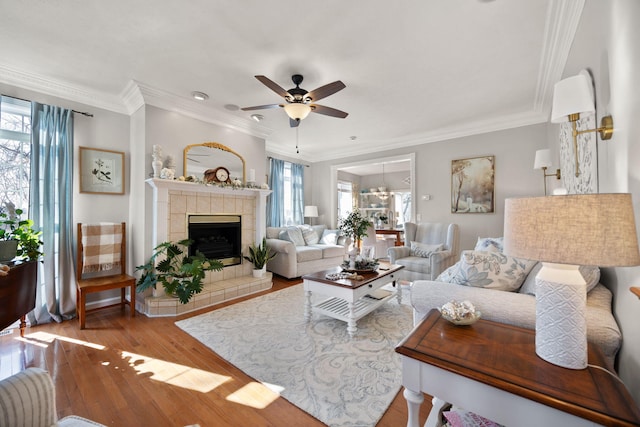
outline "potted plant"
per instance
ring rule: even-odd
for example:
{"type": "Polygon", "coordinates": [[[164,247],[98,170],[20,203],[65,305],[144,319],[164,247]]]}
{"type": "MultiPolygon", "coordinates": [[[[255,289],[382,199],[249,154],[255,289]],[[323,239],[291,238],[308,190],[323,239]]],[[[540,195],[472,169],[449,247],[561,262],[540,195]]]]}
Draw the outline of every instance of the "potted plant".
{"type": "Polygon", "coordinates": [[[254,277],[258,278],[263,276],[266,270],[266,263],[277,255],[276,253],[272,253],[266,244],[266,238],[263,239],[261,244],[253,244],[249,246],[249,256],[242,256],[247,260],[254,264],[253,275],[254,277]]]}
{"type": "Polygon", "coordinates": [[[362,215],[357,209],[348,214],[346,218],[340,218],[338,222],[338,227],[343,235],[351,238],[355,245],[356,251],[359,251],[362,238],[368,235],[366,230],[374,224],[369,219],[369,218],[362,215]]]}
{"type": "Polygon", "coordinates": [[[40,259],[43,254],[40,250],[43,243],[41,240],[42,231],[35,231],[33,227],[35,223],[30,219],[20,219],[23,212],[21,209],[15,209],[14,215],[4,212],[0,213],[0,261],[9,261],[17,257],[31,261],[40,259]]]}
{"type": "Polygon", "coordinates": [[[142,275],[138,281],[136,288],[138,292],[154,287],[160,282],[167,294],[177,296],[182,304],[188,303],[193,296],[202,291],[206,271],[219,271],[223,269],[222,261],[209,259],[199,251],[194,255],[185,255],[193,241],[188,238],[175,243],[171,242],[164,242],[155,247],[153,253],[146,264],[136,267],[136,271],[142,271],[142,275]],[[159,258],[163,259],[156,263],[159,258]]]}

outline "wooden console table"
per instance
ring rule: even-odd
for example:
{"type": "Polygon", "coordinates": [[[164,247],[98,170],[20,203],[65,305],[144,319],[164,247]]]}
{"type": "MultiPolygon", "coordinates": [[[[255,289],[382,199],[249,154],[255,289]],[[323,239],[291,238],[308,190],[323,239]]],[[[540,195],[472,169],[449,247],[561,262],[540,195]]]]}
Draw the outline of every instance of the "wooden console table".
{"type": "Polygon", "coordinates": [[[376,235],[395,235],[395,246],[403,246],[402,237],[402,233],[404,233],[404,229],[375,229],[376,235]]]}
{"type": "Polygon", "coordinates": [[[38,261],[30,261],[24,262],[8,263],[10,270],[8,275],[0,277],[0,330],[4,329],[20,318],[20,333],[23,337],[26,326],[26,314],[35,308],[35,304],[37,284],[37,273],[38,261]]]}
{"type": "MultiPolygon", "coordinates": [[[[538,357],[535,352],[535,331],[489,321],[481,320],[470,326],[456,326],[443,319],[437,310],[433,310],[395,350],[402,355],[404,395],[408,403],[409,416],[407,426],[418,427],[418,409],[423,400],[423,392],[437,397],[434,408],[443,400],[507,426],[585,426],[589,425],[624,426],[640,426],[640,411],[622,382],[612,375],[599,348],[589,343],[589,367],[582,370],[571,370],[551,364],[538,357]]],[[[433,410],[427,421],[427,425],[439,425],[433,410]]]]}

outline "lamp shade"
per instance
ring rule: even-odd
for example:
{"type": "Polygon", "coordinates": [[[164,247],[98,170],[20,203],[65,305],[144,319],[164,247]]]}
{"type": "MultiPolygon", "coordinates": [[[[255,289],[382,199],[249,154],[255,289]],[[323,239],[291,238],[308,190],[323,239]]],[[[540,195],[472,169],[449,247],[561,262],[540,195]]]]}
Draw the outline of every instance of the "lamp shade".
{"type": "Polygon", "coordinates": [[[317,206],[305,206],[304,209],[304,217],[306,217],[313,218],[318,217],[318,210],[317,206]]]}
{"type": "Polygon", "coordinates": [[[537,150],[536,152],[534,164],[534,169],[550,168],[552,166],[551,157],[551,153],[549,149],[545,149],[541,150],[537,150]]]}
{"type": "Polygon", "coordinates": [[[554,91],[551,118],[551,123],[558,123],[565,122],[569,120],[568,116],[572,114],[595,113],[595,108],[591,85],[591,80],[587,72],[581,72],[580,74],[562,80],[556,83],[554,87],[554,91]]]}
{"type": "Polygon", "coordinates": [[[302,120],[307,117],[311,110],[311,107],[308,105],[300,103],[291,103],[284,106],[285,111],[290,118],[294,120],[302,120]]]}
{"type": "Polygon", "coordinates": [[[631,195],[627,193],[587,194],[526,198],[514,198],[505,200],[504,239],[504,252],[512,256],[559,264],[586,265],[605,267],[640,265],[640,257],[631,195]]]}

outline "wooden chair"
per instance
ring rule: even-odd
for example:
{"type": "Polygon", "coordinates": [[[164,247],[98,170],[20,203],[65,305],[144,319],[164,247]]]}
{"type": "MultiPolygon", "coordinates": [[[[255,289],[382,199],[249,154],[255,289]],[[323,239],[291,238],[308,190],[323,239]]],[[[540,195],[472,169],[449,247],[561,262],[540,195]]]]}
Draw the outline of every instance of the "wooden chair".
{"type": "MultiPolygon", "coordinates": [[[[126,225],[124,221],[120,224],[114,223],[87,224],[77,223],[77,268],[76,272],[77,294],[77,301],[76,306],[81,329],[85,329],[86,307],[86,294],[114,289],[121,289],[121,297],[120,304],[124,312],[125,303],[129,305],[131,318],[135,316],[136,279],[126,273],[126,225]],[[126,301],[126,287],[130,288],[130,301],[126,301]]],[[[113,306],[118,304],[111,305],[90,310],[88,312],[113,306]]]]}

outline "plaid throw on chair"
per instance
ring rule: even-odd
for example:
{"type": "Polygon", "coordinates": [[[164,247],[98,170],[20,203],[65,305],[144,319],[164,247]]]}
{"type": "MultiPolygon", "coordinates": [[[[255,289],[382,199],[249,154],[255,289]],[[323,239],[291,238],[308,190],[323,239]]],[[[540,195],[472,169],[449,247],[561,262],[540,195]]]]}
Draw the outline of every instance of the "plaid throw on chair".
{"type": "Polygon", "coordinates": [[[83,224],[82,229],[83,261],[83,269],[82,273],[86,273],[110,270],[122,267],[120,262],[121,256],[122,228],[120,223],[100,223],[98,224],[83,224]]]}

